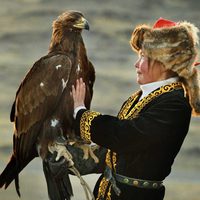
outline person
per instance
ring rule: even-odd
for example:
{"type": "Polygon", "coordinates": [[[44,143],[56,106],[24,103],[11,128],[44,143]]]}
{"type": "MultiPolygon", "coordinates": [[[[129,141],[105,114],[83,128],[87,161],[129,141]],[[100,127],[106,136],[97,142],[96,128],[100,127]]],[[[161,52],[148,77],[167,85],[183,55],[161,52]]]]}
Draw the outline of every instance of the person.
{"type": "Polygon", "coordinates": [[[148,25],[140,25],[135,28],[131,38],[130,43],[134,51],[136,51],[139,57],[135,64],[135,68],[137,76],[137,82],[140,86],[140,90],[137,91],[128,98],[122,106],[117,116],[113,116],[102,114],[98,112],[86,109],[84,105],[85,91],[85,85],[82,79],[78,79],[75,86],[72,87],[72,94],[74,101],[74,113],[76,134],[86,141],[95,143],[108,149],[105,158],[106,168],[98,180],[94,189],[94,193],[96,200],[160,200],[164,199],[165,191],[164,180],[170,173],[174,160],[177,155],[188,132],[191,117],[191,113],[198,116],[200,113],[200,101],[198,77],[198,73],[195,64],[197,58],[198,28],[194,25],[188,22],[175,22],[165,19],[159,18],[152,27],[148,25]]]}

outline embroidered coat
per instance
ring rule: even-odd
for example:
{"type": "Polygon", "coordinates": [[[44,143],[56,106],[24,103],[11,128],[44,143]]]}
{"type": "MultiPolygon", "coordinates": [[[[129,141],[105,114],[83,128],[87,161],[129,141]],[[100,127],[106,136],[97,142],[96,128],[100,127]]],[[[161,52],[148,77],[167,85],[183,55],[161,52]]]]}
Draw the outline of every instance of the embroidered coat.
{"type": "MultiPolygon", "coordinates": [[[[140,179],[159,181],[163,180],[169,175],[174,159],[179,151],[186,135],[188,131],[191,115],[191,108],[187,99],[184,95],[184,91],[180,82],[178,82],[160,87],[139,101],[138,100],[141,95],[141,91],[136,92],[124,103],[117,117],[107,115],[103,115],[97,112],[83,109],[77,113],[76,122],[76,134],[80,135],[85,140],[94,142],[108,149],[105,160],[107,166],[109,166],[115,173],[129,177],[140,179]]],[[[121,193],[119,197],[114,192],[110,182],[106,180],[102,174],[95,185],[94,193],[97,200],[160,200],[164,198],[165,189],[164,186],[158,189],[154,189],[138,188],[133,182],[133,186],[117,182],[117,186],[121,189],[121,193]]]]}

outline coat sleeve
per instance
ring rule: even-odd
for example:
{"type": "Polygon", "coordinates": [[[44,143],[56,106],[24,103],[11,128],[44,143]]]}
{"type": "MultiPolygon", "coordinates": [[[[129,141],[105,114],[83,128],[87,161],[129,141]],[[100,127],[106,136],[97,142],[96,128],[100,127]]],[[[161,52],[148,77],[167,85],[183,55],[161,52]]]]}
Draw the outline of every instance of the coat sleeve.
{"type": "Polygon", "coordinates": [[[135,150],[147,148],[148,145],[156,145],[156,142],[171,138],[174,140],[182,134],[187,133],[189,125],[191,114],[191,109],[184,98],[177,98],[170,95],[168,99],[164,94],[165,98],[161,97],[159,101],[154,102],[140,113],[137,118],[125,120],[121,120],[116,117],[108,115],[103,115],[97,112],[92,111],[88,110],[80,110],[77,115],[76,122],[76,134],[79,134],[83,139],[88,141],[92,141],[102,146],[118,153],[123,153],[130,152],[135,150]]]}

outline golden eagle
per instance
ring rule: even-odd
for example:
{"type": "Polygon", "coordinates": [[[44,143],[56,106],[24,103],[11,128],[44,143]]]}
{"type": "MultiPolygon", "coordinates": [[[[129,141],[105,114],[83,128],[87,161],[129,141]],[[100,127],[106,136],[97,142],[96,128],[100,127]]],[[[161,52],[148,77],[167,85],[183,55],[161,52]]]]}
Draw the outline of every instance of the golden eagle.
{"type": "MultiPolygon", "coordinates": [[[[44,162],[48,155],[49,146],[55,143],[62,146],[74,132],[73,123],[73,100],[70,94],[71,88],[75,83],[78,78],[82,77],[87,86],[85,105],[89,109],[93,91],[93,84],[95,80],[95,72],[92,63],[88,60],[83,40],[81,34],[83,29],[89,30],[89,25],[83,14],[77,11],[67,11],[60,15],[53,23],[53,31],[48,54],[36,61],[20,85],[16,93],[16,97],[12,107],[10,116],[11,122],[14,122],[13,151],[10,161],[0,176],[0,186],[6,189],[13,180],[15,180],[15,185],[18,194],[20,197],[18,176],[21,170],[33,159],[40,155],[44,162]]],[[[43,163],[43,167],[47,181],[49,195],[50,199],[69,199],[72,194],[72,189],[68,176],[52,184],[48,179],[48,169],[43,163]],[[54,192],[49,191],[53,188],[54,192]]]]}

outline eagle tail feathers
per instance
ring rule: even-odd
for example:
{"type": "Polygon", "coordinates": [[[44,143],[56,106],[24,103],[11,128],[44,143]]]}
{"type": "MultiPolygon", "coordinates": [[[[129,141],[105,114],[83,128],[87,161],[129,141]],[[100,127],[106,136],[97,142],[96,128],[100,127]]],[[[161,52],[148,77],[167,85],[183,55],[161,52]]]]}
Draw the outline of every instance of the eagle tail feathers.
{"type": "Polygon", "coordinates": [[[0,187],[1,189],[4,185],[5,189],[9,186],[9,185],[15,178],[17,172],[16,163],[16,159],[12,154],[12,156],[9,162],[3,172],[1,173],[0,178],[0,187]]]}
{"type": "Polygon", "coordinates": [[[8,189],[7,188],[14,179],[15,181],[15,185],[16,191],[19,197],[21,196],[19,186],[19,174],[22,170],[22,169],[28,165],[28,163],[36,157],[37,156],[33,154],[33,155],[28,158],[30,159],[24,160],[26,161],[19,165],[18,161],[17,160],[15,155],[13,153],[12,155],[9,162],[2,173],[1,172],[0,179],[0,188],[4,187],[4,189],[8,189]]]}
{"type": "Polygon", "coordinates": [[[60,169],[58,173],[53,169],[59,169],[58,168],[57,166],[53,167],[58,163],[53,161],[52,156],[49,160],[48,158],[44,160],[43,161],[43,169],[47,185],[48,192],[49,198],[51,200],[70,200],[73,195],[73,192],[70,180],[69,175],[66,169],[66,168],[62,170],[61,169],[62,173],[60,171],[60,169]],[[64,170],[65,173],[63,173],[64,170]]]}
{"type": "Polygon", "coordinates": [[[19,197],[21,197],[19,183],[19,175],[17,173],[17,176],[15,178],[15,185],[16,191],[19,197]]]}
{"type": "Polygon", "coordinates": [[[1,173],[0,178],[0,187],[1,189],[4,185],[4,189],[8,189],[7,188],[14,179],[15,179],[15,183],[16,191],[19,197],[22,195],[20,195],[19,184],[19,179],[18,175],[19,171],[17,167],[17,163],[16,158],[14,155],[12,155],[10,160],[3,172],[1,173]]]}

